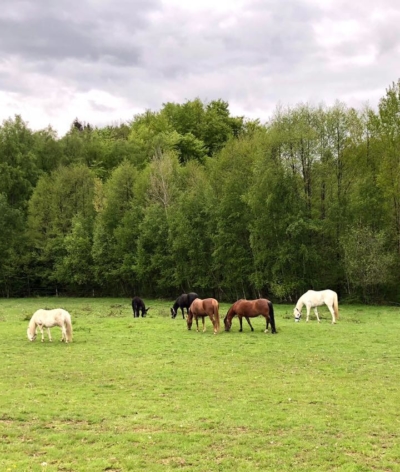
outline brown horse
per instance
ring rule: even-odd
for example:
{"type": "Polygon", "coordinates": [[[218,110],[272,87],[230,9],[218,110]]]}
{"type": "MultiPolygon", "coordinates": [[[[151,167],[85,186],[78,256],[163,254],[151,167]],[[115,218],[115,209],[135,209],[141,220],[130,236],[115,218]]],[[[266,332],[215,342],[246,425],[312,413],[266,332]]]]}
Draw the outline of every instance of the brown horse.
{"type": "Polygon", "coordinates": [[[268,332],[268,326],[270,322],[272,334],[276,333],[274,313],[272,302],[266,299],[246,300],[241,299],[233,304],[228,311],[224,319],[225,331],[229,331],[232,325],[232,318],[237,315],[240,323],[240,332],[242,332],[242,318],[244,317],[248,323],[252,331],[254,331],[249,319],[261,315],[265,317],[266,321],[266,328],[264,332],[268,332]]]}
{"type": "Polygon", "coordinates": [[[193,317],[194,317],[196,321],[197,331],[199,331],[198,322],[198,318],[202,317],[203,331],[204,333],[206,329],[205,326],[205,317],[209,316],[214,328],[214,334],[217,334],[220,328],[219,309],[219,304],[217,300],[212,298],[202,299],[196,298],[192,303],[189,309],[187,320],[187,326],[189,331],[192,327],[193,317]]]}

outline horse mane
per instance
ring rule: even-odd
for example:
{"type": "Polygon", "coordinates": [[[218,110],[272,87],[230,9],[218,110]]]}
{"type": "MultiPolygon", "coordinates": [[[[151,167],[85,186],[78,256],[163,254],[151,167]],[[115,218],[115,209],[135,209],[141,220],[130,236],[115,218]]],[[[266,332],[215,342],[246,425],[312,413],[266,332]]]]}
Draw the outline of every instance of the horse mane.
{"type": "Polygon", "coordinates": [[[303,294],[298,300],[296,304],[295,309],[297,309],[300,313],[302,309],[305,303],[304,303],[303,299],[305,294],[303,294]]]}
{"type": "Polygon", "coordinates": [[[227,317],[230,317],[231,320],[236,314],[235,312],[233,315],[231,314],[234,310],[233,309],[235,304],[233,304],[229,309],[224,319],[224,321],[228,319],[230,319],[227,317]]]}

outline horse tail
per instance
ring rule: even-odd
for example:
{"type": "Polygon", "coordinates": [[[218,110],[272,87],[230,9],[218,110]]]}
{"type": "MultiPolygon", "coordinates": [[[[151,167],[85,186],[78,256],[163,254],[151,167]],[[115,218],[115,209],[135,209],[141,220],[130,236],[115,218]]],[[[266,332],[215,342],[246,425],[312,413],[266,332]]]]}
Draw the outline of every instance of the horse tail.
{"type": "Polygon", "coordinates": [[[217,300],[213,306],[213,311],[216,327],[216,331],[219,332],[220,330],[220,325],[219,308],[219,304],[217,300]]]}
{"type": "Polygon", "coordinates": [[[339,318],[338,301],[338,296],[336,292],[334,293],[333,306],[335,317],[336,322],[339,318]]]}
{"type": "Polygon", "coordinates": [[[271,301],[268,301],[269,311],[269,317],[271,325],[271,332],[274,333],[272,334],[277,333],[275,323],[274,310],[273,305],[271,301]]]}
{"type": "Polygon", "coordinates": [[[67,312],[66,311],[65,322],[66,330],[67,342],[71,342],[73,335],[72,337],[73,332],[71,318],[70,314],[67,312]]]}

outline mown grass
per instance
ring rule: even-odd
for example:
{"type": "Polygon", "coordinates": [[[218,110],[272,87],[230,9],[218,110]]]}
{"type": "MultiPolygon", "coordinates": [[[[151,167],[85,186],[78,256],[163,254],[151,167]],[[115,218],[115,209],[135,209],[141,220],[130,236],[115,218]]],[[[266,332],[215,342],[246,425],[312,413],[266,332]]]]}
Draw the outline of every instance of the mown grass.
{"type": "MultiPolygon", "coordinates": [[[[293,323],[292,306],[275,305],[278,335],[263,334],[264,320],[260,317],[254,321],[255,333],[244,323],[244,333],[238,333],[238,321],[234,320],[231,332],[214,336],[208,319],[206,333],[189,332],[180,315],[173,321],[169,316],[170,302],[145,301],[152,306],[147,318],[133,319],[128,299],[45,299],[0,300],[0,471],[126,471],[130,470],[265,471],[395,471],[400,470],[399,343],[400,311],[398,307],[341,306],[341,321],[331,326],[329,311],[322,309],[323,322],[293,323]],[[75,342],[66,345],[60,342],[60,329],[53,328],[53,343],[29,342],[26,337],[27,320],[37,308],[62,306],[72,314],[75,342]]],[[[221,305],[222,316],[229,305],[221,305]]]]}

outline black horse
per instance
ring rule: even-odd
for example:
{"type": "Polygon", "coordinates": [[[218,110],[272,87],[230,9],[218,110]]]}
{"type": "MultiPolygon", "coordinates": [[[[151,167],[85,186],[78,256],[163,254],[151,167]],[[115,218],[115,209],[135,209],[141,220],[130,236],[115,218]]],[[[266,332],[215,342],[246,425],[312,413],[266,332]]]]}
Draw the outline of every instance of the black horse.
{"type": "Polygon", "coordinates": [[[171,315],[174,319],[177,315],[178,308],[182,309],[181,310],[183,319],[185,319],[184,308],[186,308],[187,313],[190,306],[193,301],[197,298],[199,298],[197,294],[193,292],[190,292],[190,293],[179,296],[171,309],[171,315]]]}
{"type": "Polygon", "coordinates": [[[143,301],[140,297],[135,296],[132,300],[133,317],[140,317],[140,311],[142,317],[145,317],[150,307],[148,308],[145,307],[145,303],[143,301]]]}

